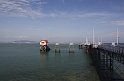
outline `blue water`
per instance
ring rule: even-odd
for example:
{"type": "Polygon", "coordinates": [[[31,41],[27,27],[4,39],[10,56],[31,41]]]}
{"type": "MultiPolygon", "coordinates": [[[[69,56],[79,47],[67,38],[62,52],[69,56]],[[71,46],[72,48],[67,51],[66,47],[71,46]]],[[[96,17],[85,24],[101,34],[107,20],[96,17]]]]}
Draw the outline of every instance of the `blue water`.
{"type": "Polygon", "coordinates": [[[0,81],[92,81],[91,74],[91,65],[90,67],[91,60],[88,54],[85,53],[81,50],[83,49],[78,49],[78,45],[75,44],[74,49],[74,53],[69,53],[68,50],[68,44],[60,44],[60,53],[55,53],[54,50],[54,44],[49,44],[49,46],[51,49],[48,53],[44,53],[40,52],[39,45],[40,44],[0,44],[0,81]]]}

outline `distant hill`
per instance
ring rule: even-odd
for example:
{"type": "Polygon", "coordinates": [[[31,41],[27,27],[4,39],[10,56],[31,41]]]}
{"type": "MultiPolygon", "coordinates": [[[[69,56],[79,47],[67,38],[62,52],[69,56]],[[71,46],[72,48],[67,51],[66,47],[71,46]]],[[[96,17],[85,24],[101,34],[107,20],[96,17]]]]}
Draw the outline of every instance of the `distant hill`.
{"type": "Polygon", "coordinates": [[[33,41],[27,40],[18,40],[20,41],[15,41],[12,43],[39,43],[37,41],[33,41]]]}
{"type": "Polygon", "coordinates": [[[0,43],[4,43],[2,42],[0,41],[0,43]]]}

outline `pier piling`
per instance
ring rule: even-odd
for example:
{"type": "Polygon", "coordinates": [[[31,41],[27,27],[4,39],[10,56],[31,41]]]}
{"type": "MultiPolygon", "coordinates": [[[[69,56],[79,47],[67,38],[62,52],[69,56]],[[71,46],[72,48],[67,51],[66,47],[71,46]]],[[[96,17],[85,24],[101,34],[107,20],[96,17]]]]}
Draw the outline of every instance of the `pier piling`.
{"type": "Polygon", "coordinates": [[[60,45],[61,44],[57,43],[55,45],[55,53],[59,52],[60,54],[60,45]]]}
{"type": "Polygon", "coordinates": [[[83,44],[79,44],[79,49],[82,49],[83,48],[83,44]]]}
{"type": "Polygon", "coordinates": [[[70,52],[74,53],[74,45],[75,44],[71,43],[69,45],[69,53],[72,53],[70,52]]]}

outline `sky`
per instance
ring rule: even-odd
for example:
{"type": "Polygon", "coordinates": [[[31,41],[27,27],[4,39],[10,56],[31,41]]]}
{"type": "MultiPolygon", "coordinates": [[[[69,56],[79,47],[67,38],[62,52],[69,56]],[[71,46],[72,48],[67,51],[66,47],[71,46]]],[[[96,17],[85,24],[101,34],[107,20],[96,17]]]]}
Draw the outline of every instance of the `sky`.
{"type": "Polygon", "coordinates": [[[24,40],[39,41],[45,39],[49,40],[49,44],[51,42],[57,42],[62,43],[69,42],[80,43],[85,42],[86,37],[88,38],[89,42],[92,42],[93,38],[93,28],[94,30],[95,43],[96,42],[100,41],[102,38],[102,42],[116,42],[117,38],[117,30],[118,28],[119,42],[120,42],[124,43],[124,0],[0,0],[0,42],[7,42],[20,40],[24,40]]]}

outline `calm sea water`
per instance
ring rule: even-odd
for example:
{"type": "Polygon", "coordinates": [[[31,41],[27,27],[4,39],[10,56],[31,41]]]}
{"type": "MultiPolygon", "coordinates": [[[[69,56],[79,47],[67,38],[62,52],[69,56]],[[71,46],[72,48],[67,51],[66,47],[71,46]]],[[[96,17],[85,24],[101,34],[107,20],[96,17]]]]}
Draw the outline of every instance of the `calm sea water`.
{"type": "Polygon", "coordinates": [[[59,53],[55,53],[54,50],[54,44],[49,44],[49,47],[52,49],[47,53],[41,53],[39,49],[39,44],[0,44],[0,81],[98,81],[93,78],[95,76],[96,78],[97,74],[94,74],[92,73],[96,71],[92,69],[90,65],[91,61],[89,55],[83,52],[82,49],[78,49],[78,45],[75,45],[74,52],[75,53],[69,53],[68,50],[68,44],[61,44],[60,47],[61,52],[59,53]]]}

